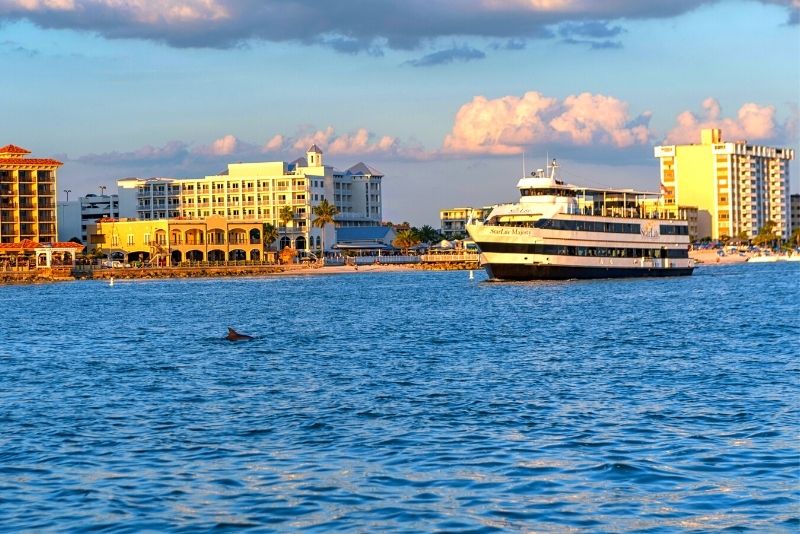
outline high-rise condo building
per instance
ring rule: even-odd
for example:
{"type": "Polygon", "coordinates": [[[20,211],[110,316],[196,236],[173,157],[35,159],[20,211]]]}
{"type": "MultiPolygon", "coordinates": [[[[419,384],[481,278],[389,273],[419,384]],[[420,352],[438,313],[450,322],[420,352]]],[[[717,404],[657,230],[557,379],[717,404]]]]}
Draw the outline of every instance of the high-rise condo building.
{"type": "Polygon", "coordinates": [[[665,205],[696,206],[698,210],[698,231],[700,236],[718,239],[725,237],[755,237],[768,220],[775,222],[775,234],[785,239],[789,234],[789,163],[794,157],[794,150],[787,148],[776,148],[749,144],[745,141],[723,142],[720,129],[702,129],[700,144],[655,146],[655,155],[660,161],[661,186],[665,205]]]}
{"type": "Polygon", "coordinates": [[[63,163],[53,159],[28,158],[29,150],[10,144],[0,148],[0,243],[15,243],[26,239],[44,243],[52,243],[57,241],[56,194],[57,190],[56,179],[57,170],[63,163]]]}

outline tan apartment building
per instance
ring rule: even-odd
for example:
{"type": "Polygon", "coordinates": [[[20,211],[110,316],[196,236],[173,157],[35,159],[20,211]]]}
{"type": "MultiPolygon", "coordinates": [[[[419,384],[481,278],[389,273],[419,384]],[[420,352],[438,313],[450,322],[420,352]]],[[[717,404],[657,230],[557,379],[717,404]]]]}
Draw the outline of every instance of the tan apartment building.
{"type": "Polygon", "coordinates": [[[265,257],[262,235],[263,226],[261,222],[255,221],[230,220],[217,215],[199,219],[157,219],[149,220],[127,219],[101,219],[88,227],[90,250],[97,250],[101,255],[130,262],[138,261],[167,265],[167,259],[173,264],[188,261],[261,261],[265,257]]]}
{"type": "Polygon", "coordinates": [[[57,169],[63,164],[55,159],[29,158],[30,151],[10,144],[0,148],[0,243],[15,243],[27,240],[43,243],[57,243],[56,184],[57,169]]]}
{"type": "Polygon", "coordinates": [[[789,234],[789,163],[794,157],[794,150],[787,148],[776,148],[749,144],[745,141],[725,142],[720,129],[702,129],[700,144],[655,146],[655,155],[660,161],[661,188],[665,205],[696,206],[698,210],[698,231],[701,237],[716,239],[745,235],[753,238],[768,220],[775,221],[777,234],[786,239],[789,234]]]}

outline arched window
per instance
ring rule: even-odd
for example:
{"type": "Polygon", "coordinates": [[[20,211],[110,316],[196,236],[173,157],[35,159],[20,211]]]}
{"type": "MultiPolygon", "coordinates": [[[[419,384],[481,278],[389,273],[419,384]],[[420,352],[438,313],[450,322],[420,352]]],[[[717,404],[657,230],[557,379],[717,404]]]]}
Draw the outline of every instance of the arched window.
{"type": "Polygon", "coordinates": [[[280,245],[279,247],[281,250],[285,248],[290,247],[291,243],[290,237],[284,236],[280,238],[280,245]]]}
{"type": "Polygon", "coordinates": [[[296,244],[296,249],[299,250],[305,250],[306,248],[306,240],[304,236],[301,236],[297,237],[295,242],[296,244]]]}

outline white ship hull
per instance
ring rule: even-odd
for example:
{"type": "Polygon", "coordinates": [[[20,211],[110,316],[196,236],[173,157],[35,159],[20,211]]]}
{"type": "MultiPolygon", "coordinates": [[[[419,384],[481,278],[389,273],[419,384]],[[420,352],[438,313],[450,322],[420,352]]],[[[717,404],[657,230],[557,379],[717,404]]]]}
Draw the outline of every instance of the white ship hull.
{"type": "MultiPolygon", "coordinates": [[[[688,236],[661,235],[657,230],[660,224],[673,224],[675,222],[645,219],[624,219],[629,229],[639,227],[639,233],[588,232],[527,227],[470,224],[466,229],[481,251],[481,263],[491,279],[502,280],[525,280],[548,279],[552,280],[643,277],[687,276],[693,273],[694,263],[688,257],[688,236]]],[[[619,218],[567,216],[568,220],[586,222],[619,223],[619,218]]]]}

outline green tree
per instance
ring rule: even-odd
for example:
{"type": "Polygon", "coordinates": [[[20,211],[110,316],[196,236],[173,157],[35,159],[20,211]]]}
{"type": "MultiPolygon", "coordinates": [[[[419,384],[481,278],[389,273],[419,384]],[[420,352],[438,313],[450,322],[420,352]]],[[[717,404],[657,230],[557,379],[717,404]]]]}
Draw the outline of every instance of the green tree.
{"type": "Polygon", "coordinates": [[[737,234],[737,239],[740,245],[745,245],[749,243],[750,239],[749,233],[747,231],[743,230],[737,234]]]}
{"type": "Polygon", "coordinates": [[[312,207],[312,213],[315,217],[312,223],[313,226],[321,229],[322,240],[321,245],[322,245],[321,256],[322,262],[324,265],[325,257],[325,251],[324,230],[326,225],[334,223],[334,218],[340,211],[336,206],[331,204],[324,198],[317,206],[312,207]]]}
{"type": "Polygon", "coordinates": [[[407,254],[409,249],[420,243],[420,240],[417,234],[413,231],[409,229],[400,231],[392,243],[396,247],[402,249],[403,253],[407,254]]]}
{"type": "Polygon", "coordinates": [[[753,239],[753,243],[759,246],[771,246],[777,239],[775,232],[776,223],[769,219],[761,228],[757,236],[753,239]]]}
{"type": "Polygon", "coordinates": [[[293,220],[294,216],[294,212],[291,206],[287,206],[280,207],[278,218],[280,222],[284,228],[284,236],[288,235],[288,223],[293,220]]]}
{"type": "Polygon", "coordinates": [[[270,250],[273,243],[279,238],[279,234],[277,229],[272,225],[268,223],[264,223],[263,228],[263,241],[267,246],[270,250]]]}
{"type": "Polygon", "coordinates": [[[428,243],[432,243],[439,240],[439,234],[434,228],[429,225],[423,225],[418,231],[418,236],[422,242],[428,243]]]}
{"type": "Polygon", "coordinates": [[[794,229],[792,233],[787,242],[791,247],[800,247],[800,227],[794,229]]]}

